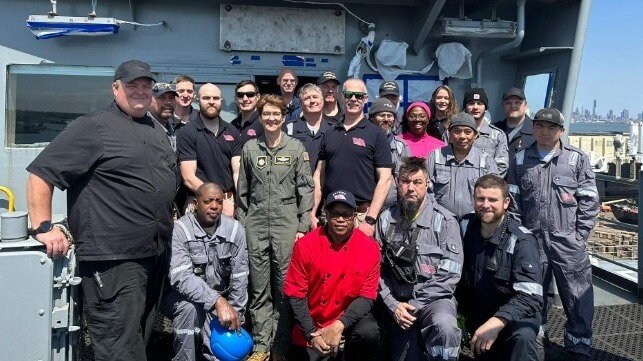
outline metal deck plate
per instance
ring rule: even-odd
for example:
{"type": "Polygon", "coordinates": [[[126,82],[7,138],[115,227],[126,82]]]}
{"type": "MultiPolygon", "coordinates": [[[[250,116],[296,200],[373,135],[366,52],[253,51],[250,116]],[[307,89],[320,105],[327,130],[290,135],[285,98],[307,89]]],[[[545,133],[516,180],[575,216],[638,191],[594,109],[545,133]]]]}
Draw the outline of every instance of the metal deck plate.
{"type": "MultiPolygon", "coordinates": [[[[594,321],[593,325],[594,333],[593,345],[591,351],[591,361],[643,361],[643,305],[637,304],[625,304],[627,305],[603,306],[595,307],[594,321]]],[[[549,313],[549,332],[551,344],[546,348],[546,361],[569,361],[563,349],[563,330],[566,319],[563,309],[557,308],[552,308],[549,313]]],[[[154,346],[149,348],[156,351],[150,356],[149,361],[170,361],[172,353],[172,346],[171,323],[166,317],[158,316],[155,323],[151,342],[154,346]]],[[[472,360],[472,354],[466,349],[462,349],[460,360],[472,360]]],[[[83,353],[83,360],[93,360],[91,350],[86,347],[83,353]]]]}

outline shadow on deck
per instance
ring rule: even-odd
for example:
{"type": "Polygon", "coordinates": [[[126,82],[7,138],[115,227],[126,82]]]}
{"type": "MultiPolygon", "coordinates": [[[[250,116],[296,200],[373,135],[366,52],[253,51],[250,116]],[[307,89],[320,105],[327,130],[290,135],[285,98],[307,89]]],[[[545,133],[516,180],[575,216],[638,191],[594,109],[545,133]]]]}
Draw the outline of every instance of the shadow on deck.
{"type": "MultiPolygon", "coordinates": [[[[600,306],[595,307],[593,328],[594,334],[591,356],[591,361],[643,361],[643,305],[632,303],[620,305],[600,306]]],[[[151,352],[148,361],[170,361],[172,356],[172,343],[171,324],[169,320],[163,317],[157,317],[150,345],[151,352]]],[[[558,308],[552,308],[549,313],[549,325],[550,343],[546,349],[546,361],[564,361],[568,360],[563,347],[563,329],[566,318],[562,309],[558,308]]],[[[81,351],[81,360],[93,360],[93,355],[90,344],[81,351]]],[[[461,352],[460,360],[473,360],[470,353],[466,349],[461,352]]]]}

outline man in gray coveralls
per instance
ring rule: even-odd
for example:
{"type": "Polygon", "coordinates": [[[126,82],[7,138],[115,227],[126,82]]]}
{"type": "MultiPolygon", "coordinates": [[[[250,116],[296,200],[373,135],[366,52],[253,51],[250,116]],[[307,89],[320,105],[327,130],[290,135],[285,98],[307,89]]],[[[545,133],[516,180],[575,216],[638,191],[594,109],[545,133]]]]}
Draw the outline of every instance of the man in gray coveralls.
{"type": "Polygon", "coordinates": [[[172,288],[165,291],[162,309],[167,316],[173,319],[175,360],[197,360],[196,352],[201,352],[206,360],[216,360],[210,348],[210,322],[213,316],[218,317],[220,324],[229,330],[239,330],[244,320],[244,314],[247,301],[248,269],[248,259],[244,229],[238,221],[221,214],[224,200],[222,189],[216,184],[207,182],[198,187],[194,201],[196,208],[195,213],[188,213],[175,223],[172,240],[172,253],[170,265],[170,280],[172,288]],[[199,347],[202,340],[203,346],[199,347]]]}

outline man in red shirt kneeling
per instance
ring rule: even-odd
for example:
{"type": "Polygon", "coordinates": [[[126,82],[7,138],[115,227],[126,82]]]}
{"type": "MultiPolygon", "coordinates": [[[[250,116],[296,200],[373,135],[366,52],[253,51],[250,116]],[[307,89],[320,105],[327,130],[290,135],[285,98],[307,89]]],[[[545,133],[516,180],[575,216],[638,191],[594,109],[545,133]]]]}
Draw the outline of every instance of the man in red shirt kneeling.
{"type": "Polygon", "coordinates": [[[284,293],[289,299],[298,327],[293,328],[293,342],[296,347],[292,360],[376,360],[377,344],[379,340],[379,333],[377,323],[372,313],[373,302],[376,298],[380,273],[380,252],[378,244],[359,230],[354,228],[354,218],[356,214],[356,203],[354,195],[348,191],[338,190],[328,194],[325,208],[327,224],[312,231],[295,243],[290,265],[285,280],[284,293]]]}

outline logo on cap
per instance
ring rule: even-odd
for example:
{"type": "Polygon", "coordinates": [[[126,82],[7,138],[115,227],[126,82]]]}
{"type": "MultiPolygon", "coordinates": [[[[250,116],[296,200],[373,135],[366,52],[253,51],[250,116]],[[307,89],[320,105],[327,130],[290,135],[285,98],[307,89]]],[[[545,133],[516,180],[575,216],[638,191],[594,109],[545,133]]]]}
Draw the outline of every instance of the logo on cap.
{"type": "Polygon", "coordinates": [[[345,198],[344,194],[338,193],[336,194],[334,194],[333,198],[336,200],[346,200],[346,196],[345,198]]]}
{"type": "Polygon", "coordinates": [[[474,94],[473,97],[474,100],[480,100],[480,94],[474,94]]]}
{"type": "Polygon", "coordinates": [[[385,90],[395,90],[397,88],[396,84],[388,82],[387,82],[381,87],[385,90]]]}
{"type": "Polygon", "coordinates": [[[550,120],[553,119],[553,114],[549,113],[543,113],[542,115],[541,113],[541,118],[544,119],[550,120]]]}

